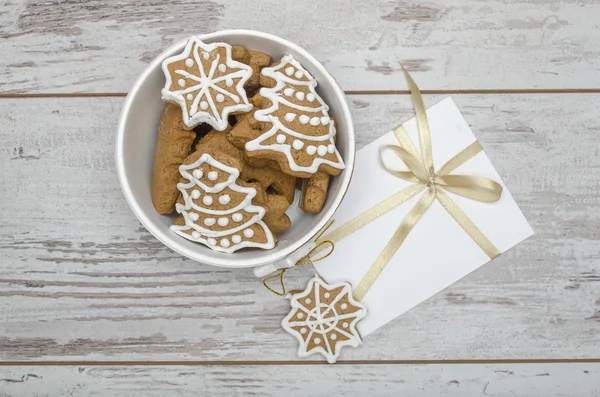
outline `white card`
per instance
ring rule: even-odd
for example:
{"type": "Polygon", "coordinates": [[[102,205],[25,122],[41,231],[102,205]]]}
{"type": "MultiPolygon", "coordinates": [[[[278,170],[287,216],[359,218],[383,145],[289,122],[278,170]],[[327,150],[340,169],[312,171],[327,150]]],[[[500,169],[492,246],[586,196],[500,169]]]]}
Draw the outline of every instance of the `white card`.
{"type": "MultiPolygon", "coordinates": [[[[449,286],[489,261],[488,257],[451,216],[436,200],[413,229],[361,302],[367,306],[368,314],[358,325],[361,335],[365,336],[449,286]]],[[[487,177],[501,184],[504,190],[499,201],[490,203],[479,202],[445,191],[500,252],[504,252],[533,234],[533,231],[490,161],[483,151],[451,173],[487,177]]],[[[387,243],[404,218],[424,193],[420,194],[337,243],[332,254],[325,260],[315,263],[318,273],[329,283],[347,281],[356,287],[387,243]]],[[[400,190],[412,184],[391,175],[380,164],[379,147],[385,144],[399,145],[393,132],[389,132],[357,152],[355,171],[347,194],[335,216],[333,230],[400,190]]],[[[436,171],[451,158],[477,140],[451,98],[447,98],[427,110],[430,128],[434,163],[436,171]]],[[[417,124],[414,118],[403,124],[415,146],[419,148],[417,124]]],[[[386,162],[396,169],[407,169],[393,154],[386,162]]]]}

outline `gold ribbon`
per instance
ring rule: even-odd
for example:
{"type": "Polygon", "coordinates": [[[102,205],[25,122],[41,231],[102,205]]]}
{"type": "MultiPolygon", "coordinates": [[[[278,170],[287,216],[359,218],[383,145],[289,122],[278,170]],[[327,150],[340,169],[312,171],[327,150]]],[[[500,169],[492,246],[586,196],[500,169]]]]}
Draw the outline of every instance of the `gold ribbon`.
{"type": "MultiPolygon", "coordinates": [[[[317,262],[326,258],[333,253],[334,247],[333,242],[325,239],[321,241],[320,239],[327,230],[331,227],[335,220],[331,220],[317,236],[313,241],[318,244],[310,250],[305,256],[298,260],[294,266],[307,265],[317,262]],[[328,248],[330,250],[325,254],[317,258],[312,258],[312,255],[315,255],[328,248]]],[[[278,272],[263,279],[263,285],[271,292],[279,296],[283,296],[287,293],[283,279],[284,275],[289,268],[283,268],[278,272]],[[282,292],[277,291],[269,286],[267,283],[270,280],[279,278],[282,292]]]]}
{"type": "MultiPolygon", "coordinates": [[[[417,151],[403,126],[395,127],[394,133],[400,145],[385,145],[380,148],[380,159],[387,172],[403,180],[416,183],[394,194],[322,238],[334,244],[420,193],[426,191],[401,223],[390,240],[355,289],[353,295],[356,300],[361,301],[402,244],[410,232],[436,199],[486,254],[491,260],[501,254],[498,250],[446,193],[445,190],[481,202],[493,202],[500,199],[502,192],[502,186],[491,179],[467,175],[448,175],[453,171],[482,151],[481,145],[476,141],[451,159],[436,173],[434,169],[429,125],[421,94],[417,86],[405,68],[401,66],[409,86],[415,110],[418,128],[421,153],[417,151]],[[390,150],[408,167],[409,171],[397,171],[389,168],[385,162],[382,155],[385,150],[390,150]]],[[[315,252],[319,251],[315,246],[315,252]]]]}

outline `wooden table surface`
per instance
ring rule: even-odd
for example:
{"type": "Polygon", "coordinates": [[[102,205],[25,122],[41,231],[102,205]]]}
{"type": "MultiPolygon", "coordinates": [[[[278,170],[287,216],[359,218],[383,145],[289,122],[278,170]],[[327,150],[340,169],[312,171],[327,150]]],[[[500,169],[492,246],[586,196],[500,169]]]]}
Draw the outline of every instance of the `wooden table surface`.
{"type": "MultiPolygon", "coordinates": [[[[0,396],[63,396],[268,395],[537,396],[600,396],[600,4],[593,0],[359,0],[202,0],[198,1],[0,0],[0,386],[0,396]],[[274,33],[300,44],[322,61],[346,91],[355,120],[359,148],[414,114],[396,58],[403,60],[424,92],[427,106],[451,94],[537,234],[368,337],[359,349],[345,349],[338,365],[328,365],[318,357],[298,361],[295,355],[297,341],[279,327],[289,302],[268,292],[249,270],[224,270],[198,264],[169,250],[149,234],[131,212],[119,188],[113,161],[115,128],[126,92],[150,60],[171,44],[190,35],[228,28],[250,28],[274,33]]],[[[312,271],[298,268],[288,278],[290,286],[304,286],[312,271]]]]}

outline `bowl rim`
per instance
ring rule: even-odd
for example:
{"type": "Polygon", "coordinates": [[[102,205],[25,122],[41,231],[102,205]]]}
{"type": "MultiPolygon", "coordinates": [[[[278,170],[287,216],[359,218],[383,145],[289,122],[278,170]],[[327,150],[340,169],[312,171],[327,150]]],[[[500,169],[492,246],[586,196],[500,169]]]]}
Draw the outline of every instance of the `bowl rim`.
{"type": "MultiPolygon", "coordinates": [[[[341,184],[341,188],[335,197],[328,197],[334,204],[326,211],[317,215],[319,219],[309,233],[297,239],[297,241],[278,251],[270,250],[265,250],[263,255],[244,259],[244,263],[235,260],[235,254],[225,255],[221,258],[208,258],[199,250],[195,250],[175,244],[167,237],[153,227],[151,221],[136,199],[126,176],[123,149],[126,123],[134,98],[149,76],[156,68],[160,68],[163,61],[167,54],[183,49],[189,38],[179,41],[168,47],[155,58],[138,77],[128,93],[120,113],[115,142],[115,161],[120,187],[131,210],[143,226],[158,240],[170,249],[188,258],[201,263],[224,268],[250,268],[275,263],[282,260],[312,240],[329,222],[340,205],[348,189],[354,170],[356,152],[355,131],[352,116],[348,106],[345,94],[335,79],[318,60],[303,48],[292,42],[279,36],[255,30],[239,29],[226,29],[209,33],[197,35],[202,41],[210,41],[216,39],[224,40],[229,35],[245,35],[276,42],[299,54],[311,62],[310,68],[319,70],[331,83],[333,93],[341,99],[341,107],[339,111],[348,122],[348,127],[345,133],[348,134],[350,152],[345,160],[346,170],[337,178],[344,178],[341,184]]],[[[173,233],[173,237],[180,238],[173,233]]]]}

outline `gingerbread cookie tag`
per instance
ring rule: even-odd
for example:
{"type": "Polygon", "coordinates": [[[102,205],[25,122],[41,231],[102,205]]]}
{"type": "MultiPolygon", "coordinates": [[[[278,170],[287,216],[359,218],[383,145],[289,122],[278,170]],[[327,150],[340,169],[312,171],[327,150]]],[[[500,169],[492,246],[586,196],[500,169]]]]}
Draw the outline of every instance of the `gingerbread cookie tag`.
{"type": "Polygon", "coordinates": [[[285,55],[278,64],[262,69],[262,75],[276,85],[272,88],[261,88],[260,95],[272,102],[270,107],[256,111],[255,119],[269,127],[260,136],[246,143],[245,148],[251,156],[253,152],[268,152],[273,159],[279,160],[282,170],[298,177],[309,177],[321,168],[331,175],[338,175],[345,166],[335,144],[336,128],[328,113],[329,108],[316,91],[317,82],[301,64],[290,55],[285,55]]]}
{"type": "Polygon", "coordinates": [[[207,153],[201,154],[197,152],[188,157],[180,167],[180,172],[183,178],[177,186],[181,193],[180,201],[176,205],[176,210],[181,216],[183,220],[170,227],[174,232],[192,241],[201,243],[216,251],[228,253],[247,247],[270,249],[275,246],[275,237],[263,221],[266,209],[252,203],[258,192],[254,187],[242,186],[238,180],[240,173],[239,169],[227,164],[235,164],[235,159],[220,153],[214,157],[207,153]]]}
{"type": "Polygon", "coordinates": [[[163,100],[180,105],[185,125],[191,129],[201,123],[207,123],[220,132],[228,127],[228,116],[231,114],[247,112],[252,109],[252,105],[248,101],[244,85],[253,74],[252,67],[232,59],[232,47],[226,43],[216,43],[206,44],[198,38],[193,36],[188,41],[182,53],[165,59],[161,65],[166,78],[166,83],[161,92],[163,100]]]}
{"type": "Polygon", "coordinates": [[[346,346],[357,347],[363,342],[355,325],[367,314],[366,307],[352,298],[352,288],[349,283],[328,284],[317,275],[309,281],[306,290],[293,294],[288,294],[292,309],[282,322],[282,328],[295,337],[299,341],[298,356],[302,358],[318,353],[323,355],[329,363],[335,363],[340,354],[342,348],[346,346]]]}

